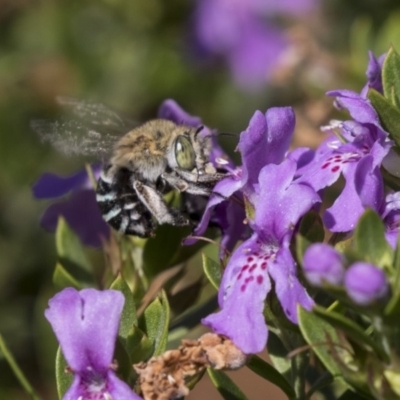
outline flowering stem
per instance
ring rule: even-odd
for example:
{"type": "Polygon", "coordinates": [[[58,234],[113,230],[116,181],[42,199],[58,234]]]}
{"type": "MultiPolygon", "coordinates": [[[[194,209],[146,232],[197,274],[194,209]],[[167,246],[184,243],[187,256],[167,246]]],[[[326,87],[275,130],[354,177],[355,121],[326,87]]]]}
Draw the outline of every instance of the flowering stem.
{"type": "Polygon", "coordinates": [[[40,400],[40,398],[35,391],[28,381],[16,362],[10,351],[6,345],[4,339],[0,333],[0,350],[4,357],[7,361],[10,367],[14,373],[21,385],[30,396],[34,400],[40,400]]]}

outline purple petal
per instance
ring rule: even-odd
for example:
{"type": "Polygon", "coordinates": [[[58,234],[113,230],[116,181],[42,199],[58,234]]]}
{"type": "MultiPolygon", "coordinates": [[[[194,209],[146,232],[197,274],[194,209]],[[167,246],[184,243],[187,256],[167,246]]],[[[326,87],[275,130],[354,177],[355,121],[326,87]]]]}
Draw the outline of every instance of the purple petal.
{"type": "Polygon", "coordinates": [[[350,298],[357,304],[365,306],[370,304],[386,296],[389,292],[389,288],[385,273],[374,265],[362,262],[355,263],[347,270],[344,281],[347,292],[350,298]]]}
{"type": "Polygon", "coordinates": [[[368,155],[359,161],[356,168],[355,177],[355,189],[359,197],[364,208],[370,207],[371,208],[378,212],[384,211],[384,188],[383,179],[379,167],[373,167],[374,160],[372,156],[368,155]]]}
{"type": "Polygon", "coordinates": [[[296,169],[296,163],[288,159],[278,165],[271,164],[264,167],[261,172],[259,178],[260,188],[259,199],[256,205],[255,222],[257,231],[263,236],[274,236],[277,240],[281,240],[285,236],[287,232],[292,231],[301,216],[311,209],[312,205],[320,201],[318,194],[311,188],[306,185],[292,182],[296,169]]]}
{"type": "Polygon", "coordinates": [[[337,106],[341,109],[347,109],[354,120],[363,123],[370,123],[379,126],[379,119],[377,114],[375,110],[372,106],[369,100],[363,97],[359,94],[355,92],[348,90],[338,90],[334,91],[331,91],[326,94],[329,96],[336,96],[336,101],[337,106]]]}
{"type": "Polygon", "coordinates": [[[383,93],[382,74],[382,67],[386,54],[384,54],[377,59],[373,53],[369,50],[369,61],[366,74],[368,81],[364,88],[362,90],[361,95],[366,98],[369,88],[372,88],[376,90],[381,93],[383,93]]]}
{"type": "Polygon", "coordinates": [[[307,293],[305,289],[298,280],[296,274],[296,267],[293,258],[289,249],[289,243],[286,243],[277,253],[275,261],[269,265],[269,273],[275,284],[275,291],[277,296],[288,319],[292,322],[298,324],[297,311],[297,305],[299,304],[307,310],[311,310],[314,304],[313,300],[311,298],[307,293]]]}
{"type": "Polygon", "coordinates": [[[33,186],[33,193],[34,197],[38,199],[51,198],[55,198],[60,197],[68,193],[73,190],[81,188],[89,185],[88,175],[86,170],[82,170],[77,173],[66,177],[62,177],[55,174],[49,173],[45,173],[37,180],[33,186]]]}
{"type": "Polygon", "coordinates": [[[49,307],[45,312],[45,316],[51,324],[69,366],[76,372],[84,372],[89,366],[100,373],[108,369],[112,361],[121,313],[124,303],[124,297],[120,292],[112,290],[99,291],[92,289],[84,289],[79,292],[72,288],[67,288],[54,296],[49,302],[49,307]]]}
{"type": "Polygon", "coordinates": [[[303,260],[303,271],[308,281],[312,284],[319,287],[326,283],[333,285],[338,285],[342,282],[345,270],[343,264],[343,256],[333,248],[326,244],[318,243],[310,246],[305,252],[303,260]]]}
{"type": "Polygon", "coordinates": [[[195,127],[202,125],[202,122],[200,117],[190,115],[178,105],[178,103],[172,99],[167,99],[161,104],[158,110],[158,117],[162,119],[166,119],[171,121],[179,125],[185,125],[195,127]]]}
{"type": "Polygon", "coordinates": [[[280,163],[288,149],[292,138],[295,122],[295,117],[292,108],[288,107],[272,108],[268,110],[264,116],[260,111],[256,111],[250,121],[247,130],[241,133],[240,140],[238,147],[241,153],[243,165],[243,182],[253,186],[257,184],[260,171],[266,165],[272,163],[280,163]]]}
{"type": "MultiPolygon", "coordinates": [[[[214,191],[209,200],[206,207],[201,220],[195,229],[193,233],[194,236],[198,236],[203,234],[207,228],[213,211],[216,206],[226,201],[237,191],[241,189],[243,185],[241,179],[237,176],[228,176],[216,184],[214,191]]],[[[189,237],[184,240],[184,244],[189,245],[193,244],[196,240],[192,239],[189,237]]]]}
{"type": "Polygon", "coordinates": [[[361,163],[361,168],[356,175],[358,165],[361,161],[357,163],[350,163],[343,173],[346,180],[346,184],[341,193],[331,207],[327,209],[323,217],[323,220],[326,227],[333,232],[347,232],[352,231],[355,227],[359,218],[365,210],[364,205],[380,207],[380,201],[379,197],[382,189],[382,183],[378,169],[373,171],[366,169],[371,165],[372,157],[361,163]],[[359,193],[364,197],[360,198],[359,193]]]}
{"type": "Polygon", "coordinates": [[[132,389],[124,382],[119,379],[111,370],[108,374],[108,380],[109,392],[113,400],[142,400],[142,398],[132,391],[132,389]]]}
{"type": "Polygon", "coordinates": [[[59,217],[64,217],[70,226],[77,234],[83,243],[90,246],[99,247],[102,245],[102,239],[108,239],[110,232],[110,228],[102,217],[95,198],[95,192],[92,190],[81,190],[73,193],[67,200],[53,204],[47,209],[42,217],[40,222],[43,227],[49,231],[54,232],[57,226],[59,217]]]}
{"type": "Polygon", "coordinates": [[[219,294],[219,300],[222,310],[205,318],[202,322],[213,329],[217,333],[228,336],[245,354],[258,353],[265,348],[268,332],[263,313],[265,298],[272,287],[266,270],[267,262],[261,258],[257,258],[253,253],[259,253],[260,246],[257,242],[257,235],[253,235],[253,237],[240,245],[232,256],[224,273],[219,294]]]}

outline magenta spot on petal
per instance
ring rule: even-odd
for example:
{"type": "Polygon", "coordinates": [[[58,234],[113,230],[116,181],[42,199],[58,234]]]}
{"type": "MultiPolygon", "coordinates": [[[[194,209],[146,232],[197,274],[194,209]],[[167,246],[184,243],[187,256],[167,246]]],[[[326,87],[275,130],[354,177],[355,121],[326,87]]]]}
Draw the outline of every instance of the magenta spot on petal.
{"type": "Polygon", "coordinates": [[[265,263],[264,261],[261,265],[261,267],[264,271],[266,269],[267,265],[266,261],[265,263]]]}
{"type": "Polygon", "coordinates": [[[244,265],[242,268],[242,272],[246,271],[249,267],[249,265],[244,265]]]}
{"type": "Polygon", "coordinates": [[[322,169],[326,169],[330,164],[330,162],[328,162],[322,165],[322,169]]]}
{"type": "Polygon", "coordinates": [[[341,168],[339,166],[335,166],[331,169],[332,172],[336,172],[341,168]]]}
{"type": "Polygon", "coordinates": [[[257,265],[258,264],[254,264],[250,267],[249,272],[252,272],[256,269],[257,265]]]}
{"type": "Polygon", "coordinates": [[[262,258],[264,258],[264,260],[268,260],[270,257],[270,255],[266,255],[262,258]]]}
{"type": "Polygon", "coordinates": [[[336,155],[335,154],[334,159],[339,160],[337,159],[341,159],[341,155],[336,155]]]}
{"type": "Polygon", "coordinates": [[[245,282],[246,284],[254,280],[254,277],[252,276],[248,277],[245,279],[245,282]]]}
{"type": "Polygon", "coordinates": [[[246,286],[244,283],[240,288],[241,291],[244,292],[246,288],[246,286]]]}
{"type": "Polygon", "coordinates": [[[252,262],[253,261],[253,257],[248,257],[247,260],[248,262],[252,262]]]}
{"type": "Polygon", "coordinates": [[[341,163],[344,164],[348,163],[352,160],[347,160],[349,159],[345,160],[341,163]]]}
{"type": "Polygon", "coordinates": [[[237,280],[240,280],[242,277],[242,272],[240,273],[239,274],[237,278],[237,280]]]}
{"type": "Polygon", "coordinates": [[[262,284],[264,278],[262,277],[264,276],[258,275],[257,278],[257,282],[258,284],[262,284]]]}

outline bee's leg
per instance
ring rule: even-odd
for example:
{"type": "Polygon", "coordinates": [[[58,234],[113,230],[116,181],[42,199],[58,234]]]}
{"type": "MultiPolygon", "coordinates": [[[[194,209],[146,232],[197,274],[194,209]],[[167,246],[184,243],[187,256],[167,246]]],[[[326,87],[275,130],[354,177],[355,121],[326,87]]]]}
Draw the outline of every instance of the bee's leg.
{"type": "Polygon", "coordinates": [[[166,181],[174,188],[181,192],[185,192],[196,195],[201,195],[206,196],[210,195],[215,184],[215,181],[209,182],[201,182],[199,181],[195,182],[188,180],[186,180],[175,173],[165,173],[161,176],[166,181]]]}
{"type": "Polygon", "coordinates": [[[170,224],[176,226],[182,226],[189,225],[189,220],[181,214],[178,210],[168,207],[163,198],[161,194],[155,190],[155,189],[145,185],[139,181],[134,181],[133,186],[140,200],[157,220],[159,224],[170,224]]]}

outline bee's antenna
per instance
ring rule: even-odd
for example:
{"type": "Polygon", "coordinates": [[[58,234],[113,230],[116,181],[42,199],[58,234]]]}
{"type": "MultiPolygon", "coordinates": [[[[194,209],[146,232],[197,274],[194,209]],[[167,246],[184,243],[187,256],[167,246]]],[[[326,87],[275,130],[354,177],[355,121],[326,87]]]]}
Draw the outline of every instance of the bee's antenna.
{"type": "Polygon", "coordinates": [[[195,140],[197,139],[197,135],[204,129],[204,126],[202,125],[198,127],[195,132],[194,136],[195,140]]]}
{"type": "Polygon", "coordinates": [[[218,131],[217,136],[227,136],[236,137],[239,135],[235,133],[223,132],[219,132],[218,131]]]}

